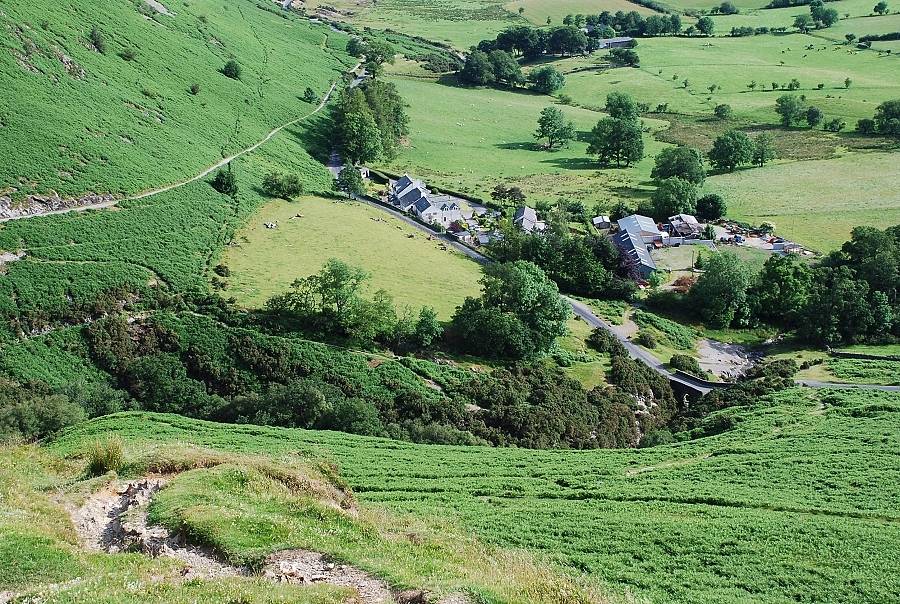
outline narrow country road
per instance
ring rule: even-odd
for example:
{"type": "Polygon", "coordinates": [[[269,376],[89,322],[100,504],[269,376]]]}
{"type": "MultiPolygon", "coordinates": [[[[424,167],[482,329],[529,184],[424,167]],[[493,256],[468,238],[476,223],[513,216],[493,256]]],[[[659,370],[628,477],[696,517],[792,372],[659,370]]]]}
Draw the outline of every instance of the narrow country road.
{"type": "MultiPolygon", "coordinates": [[[[576,315],[592,327],[605,329],[620,341],[632,358],[642,362],[671,381],[675,381],[705,393],[713,389],[706,382],[692,379],[684,374],[676,375],[666,369],[665,365],[654,356],[614,330],[611,325],[592,312],[588,306],[567,296],[563,296],[576,315]]],[[[354,196],[355,201],[388,213],[409,225],[427,234],[440,239],[455,250],[481,264],[490,264],[492,260],[479,252],[454,240],[445,234],[438,234],[403,212],[361,197],[354,196]]],[[[869,384],[857,384],[835,383],[804,380],[796,380],[797,385],[818,389],[861,389],[900,392],[900,386],[888,386],[869,384]]]]}

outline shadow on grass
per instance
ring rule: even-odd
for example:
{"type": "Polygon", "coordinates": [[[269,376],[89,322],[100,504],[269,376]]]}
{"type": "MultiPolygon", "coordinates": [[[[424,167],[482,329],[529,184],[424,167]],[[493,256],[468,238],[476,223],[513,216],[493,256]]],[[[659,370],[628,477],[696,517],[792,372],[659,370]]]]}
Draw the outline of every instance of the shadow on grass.
{"type": "Polygon", "coordinates": [[[329,110],[316,115],[301,123],[286,129],[286,132],[302,145],[311,156],[323,164],[327,164],[330,155],[337,142],[333,136],[332,120],[331,111],[329,110]]]}
{"type": "Polygon", "coordinates": [[[435,82],[440,85],[447,86],[464,90],[479,90],[486,89],[522,95],[540,97],[546,97],[549,103],[557,101],[554,97],[538,92],[526,87],[509,87],[502,85],[471,85],[461,82],[456,74],[451,74],[447,73],[440,76],[435,82]]]}
{"type": "Polygon", "coordinates": [[[558,168],[570,170],[590,170],[594,171],[598,170],[602,167],[595,158],[587,157],[577,157],[575,158],[549,158],[541,161],[542,164],[548,164],[558,168]]]}
{"type": "MultiPolygon", "coordinates": [[[[528,141],[526,142],[499,143],[493,146],[499,149],[510,150],[523,150],[540,152],[543,151],[548,151],[542,144],[532,141],[528,141]]],[[[558,150],[557,148],[552,151],[558,150]]]]}

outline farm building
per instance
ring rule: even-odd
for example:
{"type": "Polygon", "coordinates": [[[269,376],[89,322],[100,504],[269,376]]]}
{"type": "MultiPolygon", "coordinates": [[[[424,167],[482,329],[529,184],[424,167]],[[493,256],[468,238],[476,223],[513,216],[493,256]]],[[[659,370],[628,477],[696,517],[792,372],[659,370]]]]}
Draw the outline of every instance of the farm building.
{"type": "Polygon", "coordinates": [[[670,234],[685,237],[689,237],[697,235],[701,232],[702,228],[700,224],[694,216],[685,214],[679,214],[668,218],[670,226],[670,234]]]}
{"type": "Polygon", "coordinates": [[[651,218],[636,214],[625,217],[617,221],[619,231],[627,232],[641,240],[645,244],[651,244],[663,241],[663,234],[659,229],[657,225],[651,218]]]}
{"type": "Polygon", "coordinates": [[[647,245],[641,238],[639,234],[620,229],[612,238],[613,243],[617,246],[622,254],[633,267],[642,280],[647,280],[656,269],[655,263],[647,249],[647,245]]]}
{"type": "Polygon", "coordinates": [[[413,207],[413,211],[423,222],[435,225],[440,225],[446,228],[453,224],[464,220],[460,206],[447,196],[426,196],[420,198],[413,207]]]}
{"type": "Polygon", "coordinates": [[[605,215],[601,215],[593,218],[592,223],[595,228],[599,230],[608,230],[611,228],[612,224],[609,216],[605,215]]]}
{"type": "Polygon", "coordinates": [[[602,39],[598,40],[598,49],[601,50],[615,48],[630,48],[634,41],[632,37],[616,37],[612,38],[602,39]]]}
{"type": "Polygon", "coordinates": [[[407,174],[390,184],[389,202],[403,212],[407,212],[423,198],[427,198],[430,192],[421,181],[412,179],[407,174]]]}
{"type": "Polygon", "coordinates": [[[523,231],[527,233],[531,233],[535,231],[542,231],[546,228],[546,224],[542,221],[538,221],[536,210],[527,206],[524,206],[517,209],[514,215],[513,222],[517,226],[523,231]]]}

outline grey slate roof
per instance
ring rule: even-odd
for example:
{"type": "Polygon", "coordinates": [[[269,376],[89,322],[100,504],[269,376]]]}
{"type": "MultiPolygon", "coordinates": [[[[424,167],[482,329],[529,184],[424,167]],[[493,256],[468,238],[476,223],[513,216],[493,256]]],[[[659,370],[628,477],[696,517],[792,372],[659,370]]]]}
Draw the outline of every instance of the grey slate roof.
{"type": "Polygon", "coordinates": [[[535,209],[525,206],[524,206],[517,209],[514,215],[513,223],[520,227],[523,231],[532,232],[539,224],[539,223],[535,209]]]}
{"type": "Polygon", "coordinates": [[[613,241],[623,254],[638,264],[638,269],[644,278],[648,277],[656,268],[655,263],[638,233],[631,233],[625,230],[621,230],[613,236],[613,241]]]}
{"type": "Polygon", "coordinates": [[[429,209],[432,205],[431,201],[426,196],[422,196],[414,205],[416,211],[420,214],[425,211],[429,209]]]}
{"type": "Polygon", "coordinates": [[[656,224],[650,217],[634,214],[618,220],[618,225],[620,230],[636,234],[647,232],[656,235],[662,235],[656,224]]]}

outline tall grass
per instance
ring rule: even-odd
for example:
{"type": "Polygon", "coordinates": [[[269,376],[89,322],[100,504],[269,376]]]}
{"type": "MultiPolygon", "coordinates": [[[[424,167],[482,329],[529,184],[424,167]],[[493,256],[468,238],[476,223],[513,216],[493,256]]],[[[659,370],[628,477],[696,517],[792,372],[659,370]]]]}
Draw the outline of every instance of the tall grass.
{"type": "Polygon", "coordinates": [[[92,442],[89,447],[87,453],[87,473],[92,476],[97,476],[105,474],[109,472],[117,472],[124,466],[124,446],[121,438],[113,436],[101,441],[99,439],[92,442]]]}

